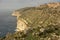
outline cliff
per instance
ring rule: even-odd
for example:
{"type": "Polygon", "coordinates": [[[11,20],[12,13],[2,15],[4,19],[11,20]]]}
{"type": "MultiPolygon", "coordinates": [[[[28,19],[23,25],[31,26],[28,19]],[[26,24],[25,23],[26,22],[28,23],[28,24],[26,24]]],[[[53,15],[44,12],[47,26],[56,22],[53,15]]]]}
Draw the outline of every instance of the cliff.
{"type": "Polygon", "coordinates": [[[36,26],[37,28],[37,26],[42,27],[40,26],[46,27],[48,25],[52,25],[50,24],[55,25],[56,25],[60,24],[60,3],[48,3],[50,4],[46,4],[35,7],[28,7],[16,10],[12,13],[12,15],[17,17],[17,30],[15,31],[22,31],[32,27],[32,26],[36,26]]]}
{"type": "Polygon", "coordinates": [[[14,11],[12,15],[17,17],[17,23],[16,32],[13,34],[8,33],[5,37],[1,38],[0,39],[1,40],[60,40],[60,3],[48,3],[50,4],[46,4],[35,7],[28,7],[20,9],[14,11]]]}

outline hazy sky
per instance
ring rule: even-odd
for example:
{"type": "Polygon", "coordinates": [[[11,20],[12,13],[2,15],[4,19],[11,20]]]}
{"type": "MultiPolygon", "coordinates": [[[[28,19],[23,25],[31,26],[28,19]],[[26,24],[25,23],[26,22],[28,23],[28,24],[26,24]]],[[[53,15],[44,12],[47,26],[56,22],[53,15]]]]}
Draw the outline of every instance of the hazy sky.
{"type": "Polygon", "coordinates": [[[46,3],[53,2],[59,2],[59,0],[0,0],[0,9],[17,9],[29,6],[34,6],[46,3]]]}

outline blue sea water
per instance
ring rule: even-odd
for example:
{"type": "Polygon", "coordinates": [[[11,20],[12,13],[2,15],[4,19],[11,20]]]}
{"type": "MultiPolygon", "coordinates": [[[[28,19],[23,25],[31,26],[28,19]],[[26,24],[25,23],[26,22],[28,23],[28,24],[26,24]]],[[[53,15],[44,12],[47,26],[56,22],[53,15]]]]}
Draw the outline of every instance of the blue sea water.
{"type": "Polygon", "coordinates": [[[9,32],[13,33],[16,27],[16,17],[14,17],[10,14],[12,14],[12,11],[4,10],[0,10],[0,37],[5,35],[9,32]]]}

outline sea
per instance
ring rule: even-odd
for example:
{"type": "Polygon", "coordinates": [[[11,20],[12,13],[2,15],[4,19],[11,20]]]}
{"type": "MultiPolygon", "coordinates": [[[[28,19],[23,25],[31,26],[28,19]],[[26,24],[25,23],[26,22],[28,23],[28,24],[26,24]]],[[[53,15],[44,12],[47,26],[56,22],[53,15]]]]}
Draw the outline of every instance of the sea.
{"type": "Polygon", "coordinates": [[[11,10],[0,10],[0,37],[3,36],[4,36],[8,33],[14,33],[16,28],[16,24],[17,20],[16,22],[16,17],[15,17],[11,15],[13,11],[11,10]]]}

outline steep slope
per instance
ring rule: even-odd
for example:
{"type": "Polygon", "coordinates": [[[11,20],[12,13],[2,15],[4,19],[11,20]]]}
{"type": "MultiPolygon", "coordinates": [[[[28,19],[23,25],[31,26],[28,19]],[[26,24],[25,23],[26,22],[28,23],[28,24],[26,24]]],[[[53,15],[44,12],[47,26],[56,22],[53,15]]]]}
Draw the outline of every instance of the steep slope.
{"type": "Polygon", "coordinates": [[[41,26],[45,27],[52,24],[52,25],[59,25],[60,24],[60,3],[49,3],[49,4],[45,4],[37,7],[26,7],[26,8],[23,8],[15,11],[15,12],[13,12],[14,16],[17,16],[17,27],[18,29],[20,28],[20,29],[25,26],[21,26],[20,24],[22,24],[22,25],[27,25],[27,27],[26,26],[24,30],[29,27],[37,27],[38,26],[41,27],[41,26]],[[19,22],[20,21],[22,20],[23,23],[19,22]],[[24,23],[26,23],[24,24],[24,23]]]}

